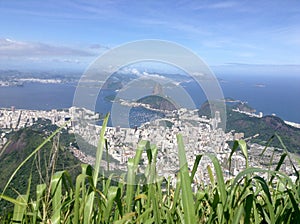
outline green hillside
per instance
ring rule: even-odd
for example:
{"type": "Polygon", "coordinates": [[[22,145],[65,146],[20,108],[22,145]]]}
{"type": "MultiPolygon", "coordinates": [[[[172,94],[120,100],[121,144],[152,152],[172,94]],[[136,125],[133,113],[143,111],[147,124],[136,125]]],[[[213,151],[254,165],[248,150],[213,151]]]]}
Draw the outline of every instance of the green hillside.
{"type": "MultiPolygon", "coordinates": [[[[254,117],[250,117],[244,114],[232,111],[233,108],[236,108],[236,105],[227,105],[227,116],[226,131],[235,130],[235,132],[241,132],[245,133],[245,139],[256,135],[257,137],[251,139],[251,142],[255,142],[260,144],[265,145],[272,136],[276,133],[280,136],[283,142],[290,151],[300,153],[300,129],[291,126],[284,123],[284,121],[278,117],[274,116],[265,116],[261,118],[254,117]]],[[[210,112],[209,105],[206,101],[199,110],[199,115],[204,115],[210,117],[210,112]]],[[[271,146],[282,148],[281,144],[277,138],[273,138],[275,139],[271,142],[271,146]]],[[[252,108],[247,105],[243,104],[245,108],[252,108]]],[[[237,105],[240,106],[240,104],[237,105]]]]}
{"type": "MultiPolygon", "coordinates": [[[[29,160],[16,175],[7,190],[6,194],[13,197],[17,196],[19,192],[26,192],[28,184],[29,174],[32,173],[32,191],[34,191],[37,184],[50,182],[49,181],[51,173],[60,170],[68,170],[73,177],[80,171],[80,163],[70,152],[67,148],[70,144],[70,142],[74,142],[74,137],[68,134],[66,130],[63,129],[59,138],[55,138],[52,142],[47,143],[39,152],[36,157],[29,160]]],[[[35,148],[39,146],[52,131],[57,129],[58,127],[50,124],[50,121],[43,120],[39,120],[38,123],[31,127],[26,128],[10,133],[9,138],[9,143],[1,154],[0,159],[0,168],[1,172],[0,179],[0,191],[2,191],[5,185],[12,174],[19,165],[35,148]]],[[[12,205],[2,200],[0,202],[0,213],[12,209],[12,205]]]]}
{"type": "Polygon", "coordinates": [[[150,95],[152,96],[147,96],[142,98],[137,101],[139,103],[147,104],[151,105],[151,108],[162,110],[172,111],[177,109],[175,105],[176,105],[172,100],[167,97],[158,95],[150,95]]]}

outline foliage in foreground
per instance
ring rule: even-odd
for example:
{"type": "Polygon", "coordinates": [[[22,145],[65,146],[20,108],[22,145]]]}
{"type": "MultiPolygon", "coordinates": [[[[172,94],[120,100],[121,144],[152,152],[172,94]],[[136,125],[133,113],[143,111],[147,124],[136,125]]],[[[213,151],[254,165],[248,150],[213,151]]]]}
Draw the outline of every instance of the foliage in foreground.
{"type": "MultiPolygon", "coordinates": [[[[69,149],[71,142],[74,142],[74,135],[69,134],[67,130],[63,130],[46,144],[29,160],[28,160],[16,174],[10,184],[8,189],[5,191],[5,195],[11,197],[15,198],[18,196],[18,192],[26,192],[28,185],[28,179],[30,175],[32,176],[30,194],[35,200],[35,190],[37,184],[48,183],[53,173],[62,170],[67,170],[71,176],[75,178],[81,171],[80,162],[72,153],[69,149]]],[[[17,131],[12,131],[9,135],[7,144],[0,151],[0,195],[3,190],[9,178],[22,161],[30,155],[35,148],[42,144],[46,137],[58,128],[56,125],[51,125],[51,121],[38,121],[35,125],[21,129],[17,131]]],[[[8,201],[2,200],[0,202],[0,216],[12,211],[14,205],[8,201]]]]}
{"type": "MultiPolygon", "coordinates": [[[[279,170],[285,159],[291,160],[286,149],[275,170],[265,170],[247,165],[246,169],[239,173],[235,178],[225,182],[221,167],[215,155],[208,155],[212,162],[215,175],[213,175],[212,168],[208,167],[211,183],[207,185],[201,185],[196,192],[192,192],[192,183],[201,159],[202,155],[197,156],[191,173],[188,169],[181,135],[177,135],[179,160],[181,168],[177,176],[176,186],[172,186],[170,179],[166,180],[157,176],[155,168],[157,148],[146,141],[141,141],[138,146],[135,157],[128,160],[128,173],[120,178],[118,184],[113,181],[113,174],[107,178],[100,175],[100,161],[105,145],[104,135],[107,118],[101,132],[97,151],[95,168],[85,164],[81,166],[82,170],[73,184],[68,171],[61,171],[53,174],[49,183],[37,185],[34,198],[30,193],[31,177],[28,181],[28,190],[14,199],[5,195],[5,190],[0,196],[2,200],[6,200],[14,204],[13,214],[0,218],[1,223],[92,223],[224,223],[297,223],[300,219],[299,202],[300,204],[299,171],[293,166],[297,179],[294,183],[290,177],[279,170]],[[144,175],[147,181],[138,185],[134,185],[141,156],[144,149],[147,153],[149,163],[144,175]],[[262,178],[262,174],[268,174],[268,178],[262,178]]],[[[244,141],[236,141],[233,147],[232,154],[237,150],[241,150],[247,162],[248,160],[247,149],[244,141]]],[[[42,146],[42,145],[33,151],[32,157],[42,146]]],[[[58,131],[44,141],[49,141],[58,131]]]]}

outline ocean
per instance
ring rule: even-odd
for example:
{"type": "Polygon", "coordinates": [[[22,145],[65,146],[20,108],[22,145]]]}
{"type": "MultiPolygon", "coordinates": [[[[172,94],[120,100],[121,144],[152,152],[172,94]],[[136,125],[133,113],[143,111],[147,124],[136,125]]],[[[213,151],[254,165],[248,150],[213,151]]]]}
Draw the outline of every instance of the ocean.
{"type": "Polygon", "coordinates": [[[276,76],[266,75],[264,76],[251,75],[244,77],[228,76],[223,78],[225,81],[221,82],[221,86],[223,90],[225,96],[231,97],[237,99],[248,102],[248,104],[259,112],[263,112],[264,115],[276,114],[279,117],[285,120],[300,123],[300,76],[290,75],[276,76]]]}
{"type": "MultiPolygon", "coordinates": [[[[247,75],[243,76],[231,75],[218,76],[219,82],[225,97],[230,97],[239,100],[245,101],[258,112],[263,112],[264,115],[271,114],[275,114],[279,117],[285,120],[300,123],[300,76],[279,75],[275,76],[267,75],[247,75]]],[[[51,84],[35,83],[25,83],[23,87],[12,86],[10,87],[0,87],[0,108],[8,108],[13,107],[23,109],[46,110],[64,108],[68,108],[72,106],[74,93],[76,89],[76,83],[51,84]]],[[[206,99],[205,95],[198,90],[193,83],[188,83],[183,85],[199,107],[206,99]]],[[[96,110],[102,114],[109,110],[110,103],[97,103],[96,110]]],[[[99,97],[101,102],[105,97],[113,94],[107,90],[104,95],[99,97]]]]}
{"type": "Polygon", "coordinates": [[[45,110],[68,108],[72,106],[74,92],[76,88],[76,83],[70,84],[54,84],[32,83],[25,83],[23,87],[16,86],[0,87],[0,108],[9,108],[13,106],[20,109],[45,110]]]}

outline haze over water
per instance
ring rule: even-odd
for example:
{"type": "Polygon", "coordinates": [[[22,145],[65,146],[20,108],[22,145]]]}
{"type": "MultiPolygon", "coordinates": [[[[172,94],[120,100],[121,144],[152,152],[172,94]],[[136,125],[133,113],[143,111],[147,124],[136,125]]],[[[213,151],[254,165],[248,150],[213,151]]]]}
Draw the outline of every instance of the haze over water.
{"type": "MultiPolygon", "coordinates": [[[[251,106],[259,112],[263,112],[265,115],[273,113],[285,120],[300,123],[300,102],[299,104],[300,92],[299,84],[300,82],[300,77],[296,76],[289,77],[261,75],[262,76],[245,76],[223,75],[218,77],[225,97],[230,97],[239,100],[246,101],[251,106]]],[[[67,108],[72,107],[74,93],[76,88],[76,83],[53,84],[31,83],[25,83],[24,87],[0,87],[0,107],[9,107],[14,106],[21,109],[45,110],[67,108]]],[[[204,93],[192,83],[182,83],[199,108],[206,99],[204,93]]],[[[97,100],[103,103],[98,103],[96,110],[103,113],[109,111],[111,103],[106,102],[103,98],[97,100]]],[[[112,94],[107,90],[106,96],[112,94]]]]}

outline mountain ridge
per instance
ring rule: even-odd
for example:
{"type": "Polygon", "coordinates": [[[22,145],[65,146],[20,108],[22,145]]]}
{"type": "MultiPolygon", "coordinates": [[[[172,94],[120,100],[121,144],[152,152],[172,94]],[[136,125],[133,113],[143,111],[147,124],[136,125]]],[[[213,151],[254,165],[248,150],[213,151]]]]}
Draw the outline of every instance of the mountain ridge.
{"type": "MultiPolygon", "coordinates": [[[[232,105],[226,104],[227,119],[226,126],[226,133],[233,130],[236,132],[242,132],[245,134],[245,138],[252,138],[250,142],[258,143],[264,145],[277,133],[289,151],[294,152],[300,153],[300,129],[287,124],[280,118],[273,115],[268,115],[261,117],[251,117],[246,114],[238,112],[232,110],[238,108],[236,104],[232,105]],[[257,138],[253,138],[254,135],[257,138]]],[[[209,103],[205,102],[199,109],[199,116],[205,115],[203,116],[211,117],[209,103]]],[[[281,142],[276,138],[274,138],[270,145],[279,148],[283,148],[281,142]]],[[[245,106],[251,108],[249,105],[245,104],[245,106]]]]}

